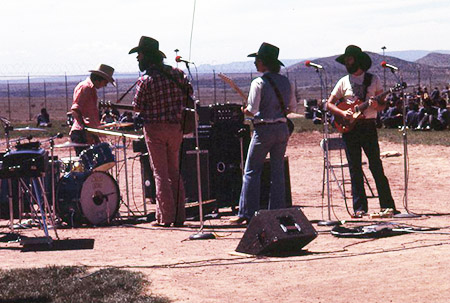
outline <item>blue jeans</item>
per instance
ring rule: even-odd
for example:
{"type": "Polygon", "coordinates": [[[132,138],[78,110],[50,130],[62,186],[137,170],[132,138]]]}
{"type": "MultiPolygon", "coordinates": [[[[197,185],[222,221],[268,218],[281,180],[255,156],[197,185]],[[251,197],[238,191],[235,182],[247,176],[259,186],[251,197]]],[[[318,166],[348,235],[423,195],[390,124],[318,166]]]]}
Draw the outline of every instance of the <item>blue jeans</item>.
{"type": "Polygon", "coordinates": [[[369,161],[369,168],[374,178],[379,198],[381,208],[391,208],[395,210],[395,205],[392,196],[388,180],[384,173],[382,162],[380,158],[380,151],[377,132],[375,122],[363,121],[365,122],[359,122],[355,125],[354,129],[349,132],[342,135],[346,148],[346,154],[349,166],[351,180],[354,211],[368,211],[368,203],[364,185],[362,166],[362,151],[363,149],[369,161]]]}
{"type": "Polygon", "coordinates": [[[251,219],[255,213],[260,207],[260,198],[261,176],[265,159],[269,152],[270,154],[271,179],[269,209],[277,209],[285,207],[285,189],[284,166],[284,157],[289,137],[289,132],[286,123],[274,123],[276,124],[255,125],[254,132],[250,144],[244,171],[243,182],[239,204],[239,211],[238,216],[248,219],[251,219]]]}

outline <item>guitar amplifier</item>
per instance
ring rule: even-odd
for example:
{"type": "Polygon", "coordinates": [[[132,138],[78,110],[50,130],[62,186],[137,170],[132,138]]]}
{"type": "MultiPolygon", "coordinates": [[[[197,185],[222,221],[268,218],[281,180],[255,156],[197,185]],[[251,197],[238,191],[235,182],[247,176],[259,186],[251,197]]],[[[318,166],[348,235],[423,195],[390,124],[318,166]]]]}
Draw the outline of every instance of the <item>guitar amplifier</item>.
{"type": "Polygon", "coordinates": [[[232,104],[226,103],[228,104],[216,104],[210,105],[210,120],[213,125],[217,124],[228,123],[233,122],[231,123],[243,124],[244,120],[244,115],[241,109],[242,105],[238,104],[232,104]]]}
{"type": "Polygon", "coordinates": [[[46,171],[48,163],[48,152],[43,149],[38,149],[34,150],[17,150],[11,151],[5,154],[3,160],[2,166],[2,170],[6,178],[38,177],[42,176],[46,171]]]}

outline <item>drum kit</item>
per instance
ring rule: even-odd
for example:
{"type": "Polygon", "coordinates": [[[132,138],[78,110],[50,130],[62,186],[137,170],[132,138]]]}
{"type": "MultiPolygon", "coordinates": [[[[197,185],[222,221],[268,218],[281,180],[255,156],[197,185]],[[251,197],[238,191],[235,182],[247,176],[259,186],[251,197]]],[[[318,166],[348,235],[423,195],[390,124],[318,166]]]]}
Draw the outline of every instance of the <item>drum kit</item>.
{"type": "MultiPolygon", "coordinates": [[[[113,146],[106,142],[92,145],[70,142],[54,145],[55,138],[62,138],[60,134],[39,142],[31,142],[32,136],[10,140],[9,131],[30,132],[45,132],[45,129],[28,127],[20,128],[13,128],[4,117],[0,121],[4,124],[6,143],[6,152],[0,154],[0,183],[8,183],[6,187],[9,206],[10,228],[14,229],[14,206],[19,207],[19,219],[22,219],[24,202],[29,202],[32,215],[44,230],[46,242],[51,243],[51,238],[48,231],[51,224],[57,237],[56,227],[59,219],[72,227],[84,224],[98,225],[111,222],[116,216],[120,207],[121,196],[118,183],[117,162],[118,149],[123,148],[123,157],[125,172],[125,180],[128,180],[126,148],[126,138],[140,139],[144,137],[108,130],[87,128],[87,131],[98,134],[117,136],[122,138],[124,144],[120,146],[113,146]],[[54,149],[62,150],[69,149],[70,155],[59,159],[54,156],[54,149]],[[71,149],[77,147],[86,148],[79,156],[71,156],[71,149]],[[40,146],[45,142],[49,143],[50,153],[40,146]],[[116,179],[107,172],[116,167],[116,179]],[[26,138],[30,142],[22,143],[26,138]],[[13,193],[13,187],[18,193],[13,193]],[[112,149],[116,149],[115,155],[112,149]]],[[[128,182],[126,182],[126,205],[130,215],[128,182]]],[[[106,128],[130,126],[125,124],[110,123],[106,128]]]]}

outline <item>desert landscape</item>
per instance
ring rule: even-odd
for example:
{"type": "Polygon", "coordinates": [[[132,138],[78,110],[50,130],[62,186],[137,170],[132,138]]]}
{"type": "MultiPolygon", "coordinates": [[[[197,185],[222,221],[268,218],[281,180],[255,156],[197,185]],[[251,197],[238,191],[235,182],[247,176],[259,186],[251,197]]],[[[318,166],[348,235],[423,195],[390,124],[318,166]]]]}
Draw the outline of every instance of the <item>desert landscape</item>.
{"type": "MultiPolygon", "coordinates": [[[[246,230],[246,226],[231,226],[227,219],[233,215],[230,208],[219,208],[219,218],[205,219],[203,232],[215,234],[215,240],[188,240],[200,231],[200,221],[186,221],[186,226],[179,228],[154,228],[145,219],[142,212],[143,195],[140,185],[139,165],[132,161],[128,161],[131,209],[141,220],[128,220],[129,210],[122,202],[119,215],[110,225],[70,228],[64,225],[56,230],[60,240],[90,240],[94,246],[88,249],[42,250],[28,249],[17,242],[0,241],[0,255],[3,269],[44,267],[52,265],[71,266],[86,266],[91,270],[110,267],[142,272],[151,283],[149,292],[167,297],[174,302],[427,302],[448,302],[450,291],[449,265],[450,261],[450,212],[448,186],[450,171],[447,164],[450,154],[448,146],[408,145],[409,155],[408,211],[419,216],[411,218],[351,218],[335,183],[331,183],[331,214],[328,213],[327,197],[322,198],[323,154],[319,144],[324,134],[316,131],[292,134],[288,147],[289,167],[293,206],[301,209],[318,233],[318,237],[303,248],[301,253],[276,256],[258,256],[237,254],[235,250],[246,230]],[[332,226],[319,226],[317,222],[327,220],[329,216],[347,228],[376,225],[386,226],[404,231],[389,237],[336,237],[331,234],[332,226]]],[[[404,162],[402,144],[380,141],[381,152],[400,152],[400,156],[383,158],[384,168],[390,182],[397,208],[405,215],[404,162]]],[[[44,232],[35,226],[30,229],[14,230],[22,236],[42,237],[44,232]]],[[[369,213],[379,212],[378,199],[369,199],[369,213]]],[[[120,191],[125,201],[125,178],[122,170],[119,176],[120,191]]],[[[10,233],[7,220],[1,220],[1,232],[6,235],[10,233]]],[[[58,157],[68,157],[69,149],[58,149],[58,157]]],[[[154,211],[154,204],[147,202],[148,212],[154,211]]],[[[130,158],[134,155],[130,144],[127,151],[130,158]]],[[[57,139],[56,145],[65,142],[68,138],[57,139]]],[[[366,167],[366,173],[373,184],[370,173],[366,167]]],[[[49,234],[56,240],[54,229],[49,234]]]]}

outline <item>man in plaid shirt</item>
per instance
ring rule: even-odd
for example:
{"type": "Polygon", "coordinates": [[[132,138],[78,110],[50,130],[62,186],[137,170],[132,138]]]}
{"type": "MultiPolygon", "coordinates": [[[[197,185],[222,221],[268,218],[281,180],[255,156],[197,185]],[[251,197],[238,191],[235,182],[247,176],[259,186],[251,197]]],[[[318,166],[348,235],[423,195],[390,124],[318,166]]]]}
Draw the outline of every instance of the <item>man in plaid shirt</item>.
{"type": "Polygon", "coordinates": [[[185,219],[185,193],[179,170],[179,152],[183,137],[181,119],[183,107],[183,102],[187,99],[187,94],[192,95],[193,89],[185,74],[179,69],[164,64],[162,59],[166,58],[165,54],[159,50],[159,42],[153,38],[142,36],[138,46],[130,50],[129,54],[137,52],[137,58],[140,71],[146,71],[145,75],[139,78],[133,103],[135,111],[140,113],[144,121],[144,134],[156,186],[156,221],[153,225],[168,227],[172,225],[177,226],[183,226],[185,219]]]}

